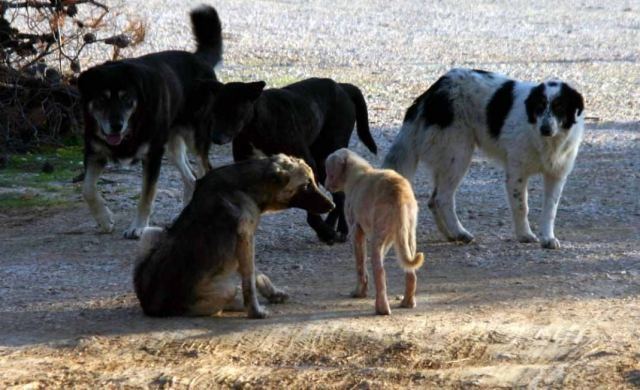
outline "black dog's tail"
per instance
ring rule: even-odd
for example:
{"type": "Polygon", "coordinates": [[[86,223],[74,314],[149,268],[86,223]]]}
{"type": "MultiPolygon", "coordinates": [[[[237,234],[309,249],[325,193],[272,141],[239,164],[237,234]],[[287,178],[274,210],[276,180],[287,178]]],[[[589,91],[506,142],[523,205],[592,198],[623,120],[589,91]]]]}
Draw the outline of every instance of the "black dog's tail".
{"type": "Polygon", "coordinates": [[[370,132],[369,126],[367,106],[363,95],[359,88],[351,84],[345,83],[341,83],[340,85],[343,89],[349,95],[355,106],[356,110],[357,133],[360,139],[364,144],[373,154],[377,154],[377,146],[370,132]]]}
{"type": "Polygon", "coordinates": [[[191,19],[193,32],[196,40],[197,46],[196,54],[202,58],[213,67],[222,60],[222,55],[223,47],[221,22],[215,9],[211,6],[203,5],[191,11],[190,15],[191,19]]]}

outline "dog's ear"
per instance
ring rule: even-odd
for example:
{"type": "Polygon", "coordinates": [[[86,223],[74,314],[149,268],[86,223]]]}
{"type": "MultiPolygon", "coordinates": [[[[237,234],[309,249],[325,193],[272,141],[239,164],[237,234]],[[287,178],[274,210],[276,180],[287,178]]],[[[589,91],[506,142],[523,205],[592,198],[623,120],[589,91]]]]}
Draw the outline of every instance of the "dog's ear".
{"type": "Polygon", "coordinates": [[[258,99],[262,93],[266,85],[267,84],[263,81],[259,81],[257,82],[245,83],[247,93],[247,97],[251,100],[254,101],[258,99]]]}
{"type": "Polygon", "coordinates": [[[289,172],[282,169],[281,167],[275,166],[269,173],[267,177],[270,182],[281,187],[286,186],[289,182],[291,178],[289,172]]]}
{"type": "Polygon", "coordinates": [[[531,90],[529,95],[525,101],[525,105],[528,119],[528,123],[535,124],[537,118],[544,110],[547,104],[547,99],[545,93],[545,84],[543,83],[536,87],[531,90]]]}
{"type": "Polygon", "coordinates": [[[199,80],[199,88],[200,88],[209,93],[211,93],[215,95],[224,87],[224,83],[221,82],[216,80],[199,80]]]}
{"type": "Polygon", "coordinates": [[[81,73],[77,81],[77,86],[80,93],[85,98],[89,96],[93,86],[95,86],[94,80],[96,79],[95,75],[96,69],[91,68],[81,73]]]}
{"type": "Polygon", "coordinates": [[[567,84],[566,83],[562,83],[560,94],[557,99],[561,99],[565,114],[561,126],[565,129],[569,129],[577,122],[577,117],[581,115],[584,109],[584,100],[581,94],[567,84]]]}

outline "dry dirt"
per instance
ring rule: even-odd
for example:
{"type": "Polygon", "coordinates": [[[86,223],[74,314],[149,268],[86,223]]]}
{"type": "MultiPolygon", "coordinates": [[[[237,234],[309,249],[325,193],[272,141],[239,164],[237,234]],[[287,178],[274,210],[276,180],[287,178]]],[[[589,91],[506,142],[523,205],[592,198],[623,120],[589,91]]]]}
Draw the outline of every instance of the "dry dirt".
{"type": "MultiPolygon", "coordinates": [[[[273,86],[310,75],[326,75],[361,85],[367,93],[374,135],[384,155],[412,98],[452,65],[474,66],[535,80],[554,75],[572,81],[586,96],[589,118],[584,143],[560,204],[556,231],[563,248],[553,251],[514,242],[502,182],[503,172],[478,154],[458,194],[459,214],[477,240],[466,247],[445,242],[436,230],[426,204],[431,182],[423,171],[414,182],[422,209],[418,231],[419,247],[428,259],[419,273],[418,307],[412,310],[398,309],[403,277],[393,257],[386,261],[393,313],[385,318],[373,315],[373,298],[353,299],[347,295],[356,281],[350,245],[325,246],[317,241],[298,210],[263,217],[257,239],[257,265],[292,295],[289,303],[269,306],[270,318],[250,321],[240,313],[229,313],[220,318],[144,318],[132,291],[131,276],[136,244],[119,236],[133,216],[140,179],[139,167],[111,167],[100,186],[117,218],[117,234],[99,235],[85,205],[77,194],[68,208],[0,209],[0,388],[256,387],[285,388],[494,388],[499,387],[640,388],[640,54],[640,3],[613,0],[604,8],[593,1],[570,5],[559,2],[469,2],[441,1],[429,6],[417,1],[380,2],[358,1],[315,2],[231,1],[215,2],[224,23],[227,46],[221,77],[226,80],[264,78],[273,86]]],[[[166,1],[151,1],[139,9],[150,19],[150,34],[140,52],[183,46],[190,41],[183,10],[166,1]]],[[[167,225],[180,209],[180,182],[174,167],[164,165],[153,223],[167,225]]],[[[531,218],[535,227],[540,213],[541,182],[531,182],[531,218]]],[[[229,148],[213,147],[212,159],[216,165],[229,162],[229,148]]],[[[382,158],[369,155],[355,138],[353,148],[378,165],[382,158]]]]}

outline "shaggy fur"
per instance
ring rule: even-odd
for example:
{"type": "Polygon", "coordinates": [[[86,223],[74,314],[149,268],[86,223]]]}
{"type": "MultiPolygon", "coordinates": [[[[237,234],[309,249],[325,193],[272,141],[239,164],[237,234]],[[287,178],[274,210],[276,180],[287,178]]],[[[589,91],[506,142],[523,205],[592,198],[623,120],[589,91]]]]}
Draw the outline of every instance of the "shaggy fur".
{"type": "Polygon", "coordinates": [[[78,85],[82,98],[85,116],[85,179],[83,193],[93,216],[103,231],[112,232],[114,224],[113,216],[97,189],[96,183],[108,160],[121,161],[142,159],[144,176],[141,195],[136,217],[124,234],[128,238],[137,238],[148,224],[154,198],[162,157],[167,146],[172,160],[179,170],[184,184],[184,202],[188,202],[194,187],[195,176],[186,156],[186,145],[199,155],[199,176],[209,169],[208,153],[210,142],[209,130],[199,118],[199,92],[205,81],[216,80],[213,68],[222,58],[222,39],[220,21],[216,12],[212,7],[204,6],[191,12],[191,17],[197,48],[195,53],[180,51],[165,51],[136,58],[110,62],[91,68],[80,75],[78,85]]]}
{"type": "Polygon", "coordinates": [[[347,149],[340,149],[329,156],[326,161],[326,178],[325,187],[331,191],[344,191],[346,198],[346,216],[352,235],[358,280],[353,297],[366,297],[368,277],[364,263],[366,237],[370,240],[372,253],[371,258],[374,272],[376,291],[376,313],[381,314],[391,314],[386,291],[386,279],[383,264],[385,255],[393,243],[397,258],[406,273],[405,294],[401,307],[415,308],[415,295],[417,280],[415,271],[423,264],[424,258],[423,253],[416,253],[416,228],[418,208],[410,183],[395,171],[374,169],[364,159],[347,149]]]}
{"type": "Polygon", "coordinates": [[[254,234],[262,213],[296,207],[318,213],[329,212],[333,207],[332,202],[319,191],[310,168],[302,160],[282,155],[250,160],[212,170],[198,182],[192,199],[169,229],[147,228],[142,239],[142,254],[138,260],[134,273],[134,287],[143,310],[148,316],[211,315],[219,313],[234,300],[236,293],[235,274],[240,273],[244,304],[250,318],[264,318],[267,313],[258,303],[256,289],[271,302],[282,302],[287,295],[273,286],[267,277],[261,274],[256,275],[254,260],[254,234]]]}
{"type": "MultiPolygon", "coordinates": [[[[369,130],[366,102],[360,90],[351,84],[337,83],[329,79],[312,78],[295,83],[283,88],[263,90],[264,82],[223,84],[211,82],[211,95],[206,109],[213,121],[212,142],[222,144],[233,141],[233,155],[236,162],[250,158],[256,148],[268,155],[282,153],[303,158],[312,168],[319,183],[324,181],[324,161],[331,152],[348,145],[356,121],[358,136],[373,154],[378,150],[369,130]]],[[[327,217],[325,221],[317,214],[309,213],[307,220],[322,241],[331,244],[337,241],[344,241],[348,232],[343,209],[343,194],[332,194],[336,207],[327,217]]]]}
{"type": "Polygon", "coordinates": [[[505,167],[507,196],[511,207],[517,239],[521,242],[536,242],[539,238],[531,231],[528,220],[527,183],[531,175],[542,174],[544,179],[544,202],[541,227],[542,243],[543,248],[559,248],[559,243],[554,234],[556,212],[563,187],[575,161],[583,134],[584,102],[580,94],[564,82],[550,81],[539,84],[511,80],[502,75],[479,70],[453,69],[443,76],[410,106],[406,113],[402,128],[384,162],[385,167],[394,169],[412,180],[420,159],[424,160],[432,171],[435,186],[429,204],[440,231],[451,240],[470,242],[474,237],[462,226],[456,214],[455,193],[470,164],[474,149],[477,145],[489,156],[500,162],[505,167]]]}

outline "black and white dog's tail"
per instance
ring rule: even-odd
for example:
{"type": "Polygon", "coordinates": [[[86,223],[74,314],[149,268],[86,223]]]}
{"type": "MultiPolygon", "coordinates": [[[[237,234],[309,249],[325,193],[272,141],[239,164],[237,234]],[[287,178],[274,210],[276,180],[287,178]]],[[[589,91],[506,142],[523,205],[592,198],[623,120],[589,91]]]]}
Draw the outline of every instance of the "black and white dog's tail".
{"type": "Polygon", "coordinates": [[[401,128],[384,160],[382,167],[386,169],[392,169],[411,181],[415,174],[420,158],[421,148],[423,137],[420,137],[420,133],[424,133],[422,126],[423,122],[419,115],[414,115],[411,111],[417,109],[415,101],[414,105],[410,107],[406,114],[401,128]]]}
{"type": "Polygon", "coordinates": [[[222,31],[221,22],[217,12],[212,6],[203,5],[191,11],[190,15],[191,19],[193,32],[195,37],[197,46],[196,53],[199,56],[212,66],[216,66],[222,59],[223,46],[222,37],[222,31]]]}
{"type": "Polygon", "coordinates": [[[365,99],[360,89],[352,84],[344,83],[339,83],[340,87],[348,94],[355,106],[356,115],[357,131],[358,136],[363,143],[373,154],[377,154],[377,146],[371,134],[369,126],[367,106],[365,99]]]}

